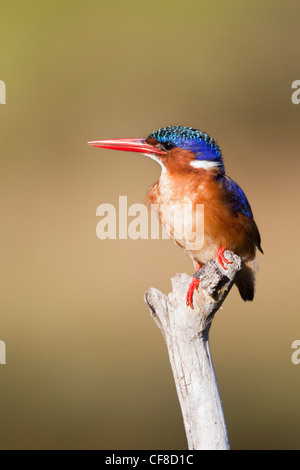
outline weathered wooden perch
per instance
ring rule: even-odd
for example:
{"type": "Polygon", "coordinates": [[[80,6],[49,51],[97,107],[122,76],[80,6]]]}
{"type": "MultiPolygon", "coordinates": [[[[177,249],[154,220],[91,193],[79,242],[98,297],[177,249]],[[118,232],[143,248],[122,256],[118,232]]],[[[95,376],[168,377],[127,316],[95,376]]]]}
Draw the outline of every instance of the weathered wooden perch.
{"type": "Polygon", "coordinates": [[[195,290],[194,297],[194,310],[186,306],[186,295],[192,278],[186,274],[177,274],[172,280],[173,291],[167,296],[158,290],[151,288],[145,295],[145,301],[150,309],[151,315],[161,330],[166,342],[177,391],[181,407],[189,449],[194,450],[229,450],[229,443],[220,396],[210,353],[209,342],[209,330],[215,314],[222,304],[232,286],[241,267],[241,258],[226,250],[225,257],[233,263],[227,265],[228,270],[224,270],[213,260],[206,264],[197,274],[200,280],[199,295],[195,290]]]}

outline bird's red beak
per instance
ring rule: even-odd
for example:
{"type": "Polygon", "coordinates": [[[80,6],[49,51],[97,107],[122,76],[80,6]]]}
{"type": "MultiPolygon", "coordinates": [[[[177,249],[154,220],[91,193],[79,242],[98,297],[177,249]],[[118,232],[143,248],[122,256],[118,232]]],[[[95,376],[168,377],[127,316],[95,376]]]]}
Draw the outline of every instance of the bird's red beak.
{"type": "Polygon", "coordinates": [[[148,144],[145,139],[141,138],[135,138],[131,139],[118,139],[97,141],[87,142],[91,146],[109,149],[125,151],[136,152],[152,155],[162,154],[166,153],[164,151],[157,148],[152,145],[148,144]]]}

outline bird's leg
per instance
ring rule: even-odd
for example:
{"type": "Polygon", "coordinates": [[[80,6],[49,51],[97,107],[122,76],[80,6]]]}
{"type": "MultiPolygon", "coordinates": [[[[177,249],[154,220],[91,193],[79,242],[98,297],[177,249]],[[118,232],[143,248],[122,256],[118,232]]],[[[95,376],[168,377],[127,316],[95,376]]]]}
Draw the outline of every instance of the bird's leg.
{"type": "MultiPolygon", "coordinates": [[[[193,295],[195,289],[199,293],[198,288],[200,281],[200,280],[195,277],[195,274],[190,285],[188,291],[186,299],[186,305],[189,306],[193,309],[193,295]]],[[[196,271],[195,269],[195,273],[199,271],[202,267],[202,266],[199,262],[196,271]]]]}
{"type": "Polygon", "coordinates": [[[186,305],[189,306],[193,309],[193,295],[195,288],[198,292],[199,281],[200,282],[198,278],[193,277],[193,279],[189,287],[186,299],[186,305]]]}
{"type": "Polygon", "coordinates": [[[231,264],[232,262],[226,259],[224,255],[224,252],[226,248],[222,246],[223,247],[220,247],[217,253],[217,260],[219,264],[220,264],[223,269],[227,270],[228,268],[224,266],[223,261],[227,263],[227,264],[231,264]]]}
{"type": "Polygon", "coordinates": [[[197,263],[197,266],[198,264],[196,271],[195,269],[195,273],[202,268],[202,264],[201,263],[197,263]]]}

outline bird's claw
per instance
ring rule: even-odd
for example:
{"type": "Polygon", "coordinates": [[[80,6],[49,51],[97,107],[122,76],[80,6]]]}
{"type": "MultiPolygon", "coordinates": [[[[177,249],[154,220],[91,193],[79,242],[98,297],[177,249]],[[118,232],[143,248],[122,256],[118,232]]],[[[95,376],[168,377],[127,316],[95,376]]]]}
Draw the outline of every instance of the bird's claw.
{"type": "Polygon", "coordinates": [[[224,266],[223,261],[227,263],[227,264],[231,264],[232,262],[225,258],[224,253],[224,252],[226,248],[224,247],[222,247],[218,250],[217,255],[217,260],[219,264],[220,264],[223,269],[227,270],[228,268],[224,266]]]}
{"type": "Polygon", "coordinates": [[[198,293],[199,292],[198,288],[200,281],[200,280],[194,277],[189,287],[186,299],[186,305],[191,307],[193,310],[193,295],[195,289],[198,293]]]}

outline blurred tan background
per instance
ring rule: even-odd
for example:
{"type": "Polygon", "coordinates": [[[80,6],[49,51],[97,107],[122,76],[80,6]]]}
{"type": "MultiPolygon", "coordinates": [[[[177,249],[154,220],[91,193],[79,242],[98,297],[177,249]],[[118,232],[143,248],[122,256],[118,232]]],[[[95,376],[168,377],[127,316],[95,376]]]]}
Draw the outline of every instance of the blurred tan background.
{"type": "Polygon", "coordinates": [[[250,200],[261,235],[265,256],[259,255],[260,270],[255,301],[245,305],[234,287],[214,322],[211,333],[211,348],[233,449],[299,449],[300,392],[300,367],[291,363],[291,342],[300,338],[299,283],[299,135],[300,107],[291,103],[291,83],[299,77],[299,26],[300,4],[296,1],[151,1],[4,1],[0,8],[0,79],[7,83],[7,105],[0,105],[1,194],[1,306],[0,339],[7,343],[7,365],[0,365],[0,449],[185,449],[186,443],[181,415],[164,342],[143,301],[143,294],[151,285],[169,293],[171,277],[178,272],[193,273],[190,259],[177,247],[167,240],[99,240],[96,236],[96,207],[102,203],[117,204],[119,195],[128,195],[128,203],[144,202],[146,190],[160,175],[159,165],[142,156],[88,148],[88,140],[145,136],[155,129],[171,124],[192,126],[210,133],[222,147],[228,174],[242,186],[250,200]]]}

